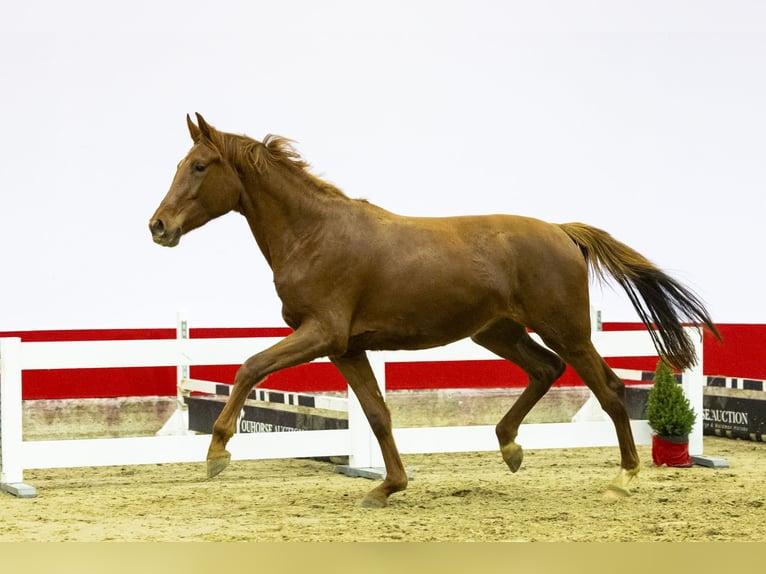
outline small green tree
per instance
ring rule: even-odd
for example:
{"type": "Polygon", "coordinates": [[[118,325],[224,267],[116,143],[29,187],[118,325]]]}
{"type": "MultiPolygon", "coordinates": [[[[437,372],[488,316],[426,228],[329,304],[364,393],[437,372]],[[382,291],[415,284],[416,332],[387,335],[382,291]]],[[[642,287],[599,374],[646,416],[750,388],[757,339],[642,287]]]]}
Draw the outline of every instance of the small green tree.
{"type": "Polygon", "coordinates": [[[648,423],[658,436],[671,436],[676,437],[689,435],[695,422],[695,412],[685,396],[681,387],[676,381],[671,368],[661,359],[657,365],[654,378],[654,383],[648,394],[646,408],[648,423]]]}

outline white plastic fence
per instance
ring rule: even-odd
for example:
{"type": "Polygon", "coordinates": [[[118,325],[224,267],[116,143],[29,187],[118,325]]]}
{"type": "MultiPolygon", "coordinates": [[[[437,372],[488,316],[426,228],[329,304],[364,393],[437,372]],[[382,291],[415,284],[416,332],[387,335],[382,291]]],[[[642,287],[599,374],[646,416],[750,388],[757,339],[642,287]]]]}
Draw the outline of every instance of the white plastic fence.
{"type": "MultiPolygon", "coordinates": [[[[278,338],[179,339],[165,340],[23,342],[18,338],[0,338],[0,488],[18,494],[24,489],[23,472],[28,469],[189,462],[204,462],[210,435],[162,436],[41,441],[23,441],[21,383],[23,370],[240,364],[249,356],[275,343],[278,338]]],[[[350,391],[349,396],[349,428],[340,430],[235,434],[228,446],[234,460],[302,457],[349,456],[349,466],[362,468],[383,466],[380,451],[358,403],[350,391]]],[[[393,429],[401,454],[491,451],[498,449],[493,425],[393,429]]],[[[589,447],[618,445],[612,421],[591,422],[523,424],[517,440],[526,449],[589,447]]],[[[433,361],[498,360],[496,356],[468,340],[429,350],[369,352],[371,365],[383,390],[385,390],[385,363],[433,361]]],[[[593,342],[604,357],[657,356],[649,334],[644,331],[611,332],[593,331],[593,342]]],[[[702,405],[703,387],[701,334],[695,329],[689,329],[700,359],[698,366],[682,374],[682,386],[698,417],[690,438],[689,449],[692,455],[702,454],[702,405]]],[[[637,444],[649,444],[651,433],[646,421],[631,421],[637,444]]]]}

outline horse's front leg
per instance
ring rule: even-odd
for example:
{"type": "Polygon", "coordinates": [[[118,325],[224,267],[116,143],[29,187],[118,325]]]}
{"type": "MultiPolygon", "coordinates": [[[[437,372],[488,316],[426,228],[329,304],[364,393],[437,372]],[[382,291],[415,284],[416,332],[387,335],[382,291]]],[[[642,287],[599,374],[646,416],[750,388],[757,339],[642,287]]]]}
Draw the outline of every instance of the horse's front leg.
{"type": "Polygon", "coordinates": [[[406,489],[408,478],[393,438],[391,417],[368,361],[366,354],[362,352],[351,356],[331,357],[331,360],[340,371],[356,395],[380,446],[386,470],[386,475],[384,481],[368,493],[361,504],[366,507],[382,508],[386,506],[388,498],[391,494],[406,489]]]}
{"type": "Polygon", "coordinates": [[[236,421],[252,388],[270,374],[283,369],[309,362],[317,358],[337,351],[338,347],[314,324],[306,324],[271,347],[247,359],[237,372],[233,389],[222,411],[214,423],[211,441],[207,455],[207,467],[208,477],[213,478],[228,466],[232,455],[224,448],[236,430],[236,421]]]}

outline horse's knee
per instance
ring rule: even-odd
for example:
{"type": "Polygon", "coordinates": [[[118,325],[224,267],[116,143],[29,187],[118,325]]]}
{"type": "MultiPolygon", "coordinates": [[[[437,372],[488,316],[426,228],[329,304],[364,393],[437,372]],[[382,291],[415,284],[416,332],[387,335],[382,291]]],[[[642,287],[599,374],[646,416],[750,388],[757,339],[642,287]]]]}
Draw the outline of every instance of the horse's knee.
{"type": "Polygon", "coordinates": [[[260,375],[258,366],[253,357],[244,362],[238,369],[235,375],[235,385],[253,385],[257,382],[260,375]]]}

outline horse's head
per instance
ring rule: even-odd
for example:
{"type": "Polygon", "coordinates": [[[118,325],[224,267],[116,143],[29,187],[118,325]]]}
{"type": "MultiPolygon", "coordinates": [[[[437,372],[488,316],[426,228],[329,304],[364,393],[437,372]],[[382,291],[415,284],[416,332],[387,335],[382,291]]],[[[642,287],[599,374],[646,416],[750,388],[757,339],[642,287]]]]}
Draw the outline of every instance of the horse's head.
{"type": "Polygon", "coordinates": [[[172,247],[178,244],[182,235],[236,208],[244,188],[237,171],[223,156],[213,141],[214,137],[214,129],[206,123],[202,117],[197,113],[198,127],[187,114],[187,122],[194,145],[183,160],[179,163],[176,174],[169,190],[151,219],[149,225],[153,240],[160,245],[172,247]]]}

